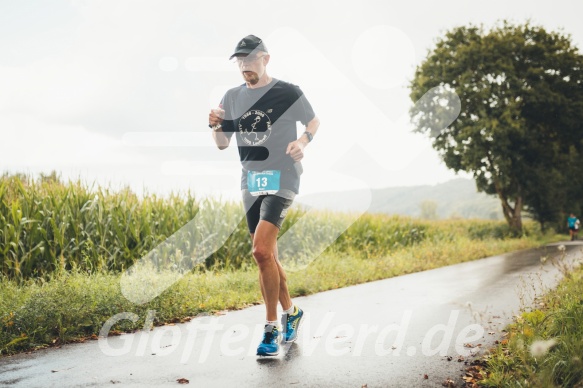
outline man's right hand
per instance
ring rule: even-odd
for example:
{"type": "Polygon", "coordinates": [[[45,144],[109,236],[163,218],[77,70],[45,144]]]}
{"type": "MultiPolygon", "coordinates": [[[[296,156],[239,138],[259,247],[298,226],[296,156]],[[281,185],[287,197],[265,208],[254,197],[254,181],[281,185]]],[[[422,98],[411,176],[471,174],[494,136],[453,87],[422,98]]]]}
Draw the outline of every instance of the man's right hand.
{"type": "Polygon", "coordinates": [[[209,124],[212,128],[216,127],[223,122],[223,118],[224,118],[225,112],[221,107],[215,109],[211,109],[211,110],[209,114],[209,124]]]}
{"type": "Polygon", "coordinates": [[[226,136],[226,135],[221,128],[222,123],[224,119],[225,114],[225,110],[222,109],[222,105],[219,105],[219,108],[211,109],[209,116],[209,125],[213,130],[212,135],[215,142],[217,146],[220,150],[226,149],[229,145],[230,141],[230,137],[226,136]]]}

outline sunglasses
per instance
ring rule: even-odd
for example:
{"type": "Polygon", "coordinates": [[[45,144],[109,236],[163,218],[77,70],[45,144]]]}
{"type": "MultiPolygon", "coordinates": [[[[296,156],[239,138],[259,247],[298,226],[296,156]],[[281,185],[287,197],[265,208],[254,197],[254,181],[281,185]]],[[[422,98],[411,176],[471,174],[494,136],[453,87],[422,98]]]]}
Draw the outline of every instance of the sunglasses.
{"type": "Polygon", "coordinates": [[[248,64],[253,63],[262,58],[266,56],[267,55],[262,55],[264,56],[255,56],[237,57],[233,58],[232,61],[233,63],[242,64],[248,64]]]}

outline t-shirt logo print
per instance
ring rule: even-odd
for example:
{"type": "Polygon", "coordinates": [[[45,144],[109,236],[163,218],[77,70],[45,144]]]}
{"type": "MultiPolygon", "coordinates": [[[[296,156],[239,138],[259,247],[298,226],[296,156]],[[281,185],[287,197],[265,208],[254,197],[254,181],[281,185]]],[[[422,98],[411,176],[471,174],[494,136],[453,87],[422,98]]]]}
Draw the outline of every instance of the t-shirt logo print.
{"type": "Polygon", "coordinates": [[[250,110],[241,116],[238,126],[239,132],[244,143],[251,146],[258,146],[264,144],[270,136],[272,131],[270,118],[263,111],[257,110],[250,110]]]}

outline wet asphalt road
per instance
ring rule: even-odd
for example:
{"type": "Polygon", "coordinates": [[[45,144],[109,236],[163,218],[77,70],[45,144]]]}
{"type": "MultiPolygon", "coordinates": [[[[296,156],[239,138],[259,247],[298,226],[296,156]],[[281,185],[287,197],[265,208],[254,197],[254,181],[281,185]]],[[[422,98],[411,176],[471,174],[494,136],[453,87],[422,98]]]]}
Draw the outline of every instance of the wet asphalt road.
{"type": "MultiPolygon", "coordinates": [[[[444,380],[451,377],[460,387],[465,362],[457,362],[460,355],[469,362],[500,338],[502,330],[521,306],[536,303],[533,297],[546,287],[554,287],[560,276],[559,270],[548,261],[541,265],[541,257],[558,254],[557,243],[542,249],[522,251],[294,299],[307,313],[297,342],[287,347],[275,358],[257,358],[255,350],[261,336],[264,307],[258,306],[217,316],[196,318],[187,324],[159,327],[149,332],[141,332],[33,352],[0,359],[0,386],[32,387],[147,386],[177,386],[180,378],[188,379],[190,387],[361,387],[440,387],[444,380]]],[[[566,243],[566,260],[577,263],[583,256],[583,242],[566,243]]]]}

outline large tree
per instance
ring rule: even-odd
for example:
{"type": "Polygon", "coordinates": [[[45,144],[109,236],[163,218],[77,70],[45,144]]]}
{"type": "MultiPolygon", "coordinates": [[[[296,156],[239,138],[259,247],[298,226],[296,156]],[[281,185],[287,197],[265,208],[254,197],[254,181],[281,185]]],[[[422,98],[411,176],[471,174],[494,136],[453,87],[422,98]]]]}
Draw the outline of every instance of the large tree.
{"type": "Polygon", "coordinates": [[[504,216],[513,230],[519,234],[522,230],[521,211],[526,208],[542,223],[554,220],[564,204],[551,204],[557,191],[562,192],[566,179],[562,164],[570,153],[583,154],[583,58],[572,44],[570,36],[555,32],[548,32],[540,26],[514,25],[504,22],[489,30],[474,26],[456,28],[446,33],[417,69],[411,84],[411,97],[416,103],[410,112],[415,130],[433,136],[433,145],[449,168],[470,173],[474,176],[478,190],[499,196],[504,216]],[[457,107],[453,96],[459,96],[457,107]],[[459,112],[457,118],[448,118],[459,112]]]}

